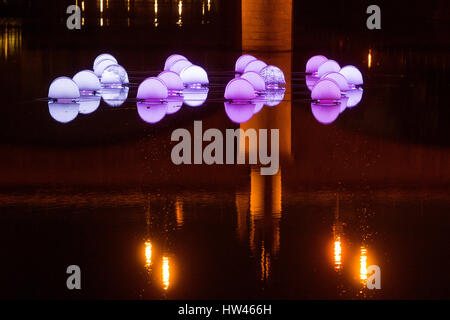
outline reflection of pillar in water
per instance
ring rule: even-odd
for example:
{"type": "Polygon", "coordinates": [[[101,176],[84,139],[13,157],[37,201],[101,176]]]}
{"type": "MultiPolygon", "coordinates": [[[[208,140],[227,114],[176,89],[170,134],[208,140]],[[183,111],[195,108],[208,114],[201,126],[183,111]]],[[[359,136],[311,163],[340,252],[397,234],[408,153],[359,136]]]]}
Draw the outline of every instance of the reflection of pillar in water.
{"type": "Polygon", "coordinates": [[[150,272],[150,270],[152,263],[152,245],[150,241],[149,240],[145,242],[145,258],[146,264],[145,262],[145,266],[150,272]]]}
{"type": "Polygon", "coordinates": [[[164,290],[168,290],[170,283],[170,261],[169,257],[165,256],[163,256],[162,259],[162,282],[163,288],[164,290]]]}
{"type": "Polygon", "coordinates": [[[367,280],[367,249],[363,246],[361,246],[360,249],[360,279],[363,284],[365,284],[367,280]]]}
{"type": "MultiPolygon", "coordinates": [[[[279,253],[280,243],[280,227],[279,225],[281,217],[282,200],[281,179],[281,170],[275,176],[261,176],[257,168],[251,169],[250,184],[250,198],[249,211],[250,215],[249,228],[249,240],[250,248],[254,256],[260,258],[261,281],[269,279],[271,260],[279,253]]],[[[240,211],[244,208],[243,203],[247,198],[240,197],[240,211]]],[[[244,224],[238,221],[238,225],[238,232],[244,232],[239,227],[244,224]]],[[[239,220],[243,218],[238,216],[239,220]]]]}

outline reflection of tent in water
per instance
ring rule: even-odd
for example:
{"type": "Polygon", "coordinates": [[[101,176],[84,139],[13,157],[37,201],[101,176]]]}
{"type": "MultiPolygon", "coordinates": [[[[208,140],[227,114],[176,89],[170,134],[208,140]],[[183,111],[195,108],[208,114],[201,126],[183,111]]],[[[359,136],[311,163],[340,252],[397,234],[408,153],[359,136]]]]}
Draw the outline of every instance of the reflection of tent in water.
{"type": "Polygon", "coordinates": [[[61,123],[67,123],[75,119],[77,116],[79,112],[80,105],[77,103],[64,103],[52,102],[48,102],[48,104],[49,112],[52,118],[61,123]]]}
{"type": "Polygon", "coordinates": [[[123,87],[119,88],[102,88],[100,92],[103,100],[106,104],[112,107],[116,107],[120,106],[125,102],[128,97],[129,89],[128,87],[123,87]]]}

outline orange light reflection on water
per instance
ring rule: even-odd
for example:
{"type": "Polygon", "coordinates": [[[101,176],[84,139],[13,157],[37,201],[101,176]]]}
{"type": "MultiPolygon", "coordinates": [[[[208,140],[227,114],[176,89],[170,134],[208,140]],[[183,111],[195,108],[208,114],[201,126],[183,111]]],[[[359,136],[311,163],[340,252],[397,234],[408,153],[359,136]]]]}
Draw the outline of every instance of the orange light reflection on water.
{"type": "Polygon", "coordinates": [[[152,243],[151,245],[150,241],[146,241],[148,242],[145,242],[145,255],[146,265],[145,263],[146,268],[149,268],[151,266],[152,262],[152,243]]]}
{"type": "Polygon", "coordinates": [[[342,251],[341,240],[340,236],[338,236],[335,241],[334,244],[334,260],[335,270],[340,270],[342,265],[342,251]]]}
{"type": "Polygon", "coordinates": [[[170,274],[169,257],[164,256],[162,259],[163,264],[162,265],[162,280],[163,288],[164,290],[168,290],[170,283],[170,274]]]}
{"type": "Polygon", "coordinates": [[[360,278],[363,283],[365,283],[367,279],[367,250],[363,245],[360,250],[360,278]]]}

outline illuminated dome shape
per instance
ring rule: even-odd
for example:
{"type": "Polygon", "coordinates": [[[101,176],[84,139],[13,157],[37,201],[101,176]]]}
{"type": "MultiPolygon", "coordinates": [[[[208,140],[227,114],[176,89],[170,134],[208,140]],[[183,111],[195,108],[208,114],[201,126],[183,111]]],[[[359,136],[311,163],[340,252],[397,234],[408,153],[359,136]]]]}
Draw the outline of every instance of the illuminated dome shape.
{"type": "Polygon", "coordinates": [[[226,113],[230,120],[235,123],[243,123],[249,120],[254,115],[254,111],[256,106],[252,103],[242,103],[224,102],[225,110],[226,113]]]}
{"type": "Polygon", "coordinates": [[[241,78],[235,78],[229,81],[225,89],[224,97],[229,100],[244,101],[252,100],[256,97],[255,90],[252,84],[248,80],[241,78]]]}
{"type": "Polygon", "coordinates": [[[128,87],[123,87],[119,88],[103,88],[101,91],[101,95],[103,99],[104,102],[109,106],[113,107],[117,107],[121,106],[125,102],[128,97],[129,89],[128,87]]]}
{"type": "Polygon", "coordinates": [[[71,79],[67,77],[59,77],[54,79],[50,85],[48,95],[49,98],[60,100],[68,99],[71,100],[79,98],[80,94],[79,89],[76,83],[71,79]]]}
{"type": "Polygon", "coordinates": [[[314,117],[319,123],[326,125],[330,124],[335,121],[338,117],[340,113],[340,108],[341,108],[339,103],[326,104],[322,104],[314,103],[315,102],[311,103],[311,110],[314,117]]]}
{"type": "Polygon", "coordinates": [[[344,112],[347,107],[347,105],[349,98],[344,95],[341,96],[343,97],[339,100],[340,106],[340,113],[344,112]]]}
{"type": "Polygon", "coordinates": [[[206,71],[202,68],[196,65],[192,65],[185,68],[181,71],[180,76],[184,84],[184,85],[188,86],[201,85],[205,85],[209,84],[208,76],[206,71]]]}
{"type": "Polygon", "coordinates": [[[305,71],[308,73],[316,73],[318,70],[320,65],[327,61],[328,60],[325,56],[321,55],[318,55],[311,57],[307,62],[305,71]]]}
{"type": "Polygon", "coordinates": [[[341,91],[345,91],[350,90],[349,84],[348,83],[346,79],[341,73],[335,72],[331,72],[326,74],[320,79],[331,79],[335,81],[338,85],[341,91]]]}
{"type": "Polygon", "coordinates": [[[194,88],[188,87],[190,88],[185,88],[183,91],[183,103],[191,107],[198,107],[204,104],[206,100],[208,95],[209,89],[205,87],[198,88],[194,88]]]}
{"type": "Polygon", "coordinates": [[[348,98],[347,107],[350,108],[354,107],[359,104],[362,99],[363,91],[363,89],[361,88],[356,88],[345,92],[345,94],[348,98]]]}
{"type": "Polygon", "coordinates": [[[181,108],[183,104],[184,97],[181,95],[172,95],[167,98],[167,114],[173,114],[179,111],[181,108]]]}
{"type": "Polygon", "coordinates": [[[340,71],[340,72],[347,80],[349,84],[356,85],[362,85],[363,83],[363,78],[361,72],[356,67],[351,65],[348,65],[343,67],[340,71]]]}
{"type": "Polygon", "coordinates": [[[168,89],[165,83],[160,79],[156,77],[150,77],[146,79],[139,85],[137,93],[137,99],[166,99],[169,94],[168,89]]]}
{"type": "Polygon", "coordinates": [[[243,74],[242,74],[240,78],[244,79],[250,82],[256,91],[264,91],[266,88],[265,84],[264,79],[259,73],[252,71],[250,71],[243,74]]]}
{"type": "Polygon", "coordinates": [[[255,104],[255,107],[254,114],[256,114],[260,112],[264,106],[264,102],[258,102],[253,104],[255,104]]]}
{"type": "Polygon", "coordinates": [[[106,53],[103,53],[96,57],[95,61],[94,59],[93,70],[94,70],[99,63],[104,60],[111,60],[115,62],[117,64],[118,62],[116,58],[110,54],[106,53]]]}
{"type": "Polygon", "coordinates": [[[165,103],[155,103],[141,102],[137,102],[137,110],[139,115],[141,119],[147,123],[149,123],[153,124],[158,122],[162,120],[165,116],[167,112],[167,104],[165,103]]]}
{"type": "Polygon", "coordinates": [[[75,119],[77,116],[79,112],[79,104],[77,103],[66,103],[52,102],[48,102],[49,112],[52,118],[58,122],[63,123],[67,123],[75,119]]]}
{"type": "Polygon", "coordinates": [[[270,89],[266,90],[264,97],[265,99],[265,105],[269,107],[274,107],[278,105],[283,101],[285,94],[285,88],[280,88],[276,89],[270,89]]]}
{"type": "Polygon", "coordinates": [[[320,79],[319,77],[312,75],[306,75],[305,80],[307,88],[311,91],[314,86],[320,79]]]}
{"type": "Polygon", "coordinates": [[[317,82],[313,88],[311,93],[311,97],[313,100],[326,101],[332,101],[341,99],[341,92],[339,86],[334,80],[330,79],[322,79],[317,82]]]}
{"type": "Polygon", "coordinates": [[[261,70],[260,73],[264,80],[267,87],[278,87],[282,85],[285,85],[286,83],[283,71],[279,68],[275,66],[271,65],[268,65],[261,70]]]}
{"type": "Polygon", "coordinates": [[[93,96],[82,96],[80,97],[79,106],[79,113],[84,114],[88,114],[92,113],[97,110],[100,104],[101,97],[99,96],[91,95],[93,96]]]}
{"type": "Polygon", "coordinates": [[[245,68],[249,62],[257,60],[255,57],[247,54],[241,56],[236,60],[235,67],[235,72],[242,73],[243,73],[245,68]]]}
{"type": "Polygon", "coordinates": [[[260,112],[263,109],[265,100],[263,96],[259,96],[252,100],[253,105],[254,103],[255,105],[254,114],[256,114],[260,112]]]}
{"type": "Polygon", "coordinates": [[[101,83],[108,86],[120,86],[124,84],[128,84],[129,80],[128,75],[125,69],[121,66],[117,64],[115,64],[108,66],[103,72],[101,78],[101,83]]]}
{"type": "Polygon", "coordinates": [[[173,54],[166,59],[164,67],[164,71],[166,71],[170,70],[170,69],[174,63],[180,60],[188,60],[187,58],[181,55],[177,54],[173,54]]]}
{"type": "Polygon", "coordinates": [[[99,62],[94,69],[94,72],[96,76],[100,78],[106,68],[112,65],[116,65],[118,63],[113,60],[107,59],[106,59],[99,62]]]}
{"type": "Polygon", "coordinates": [[[319,66],[317,73],[319,77],[321,77],[330,72],[338,72],[341,70],[340,66],[336,61],[332,60],[327,60],[319,66]]]}
{"type": "Polygon", "coordinates": [[[185,68],[193,65],[190,61],[186,60],[178,60],[171,66],[169,71],[172,71],[178,74],[180,74],[183,69],[185,68]]]}
{"type": "Polygon", "coordinates": [[[264,62],[260,60],[255,60],[250,62],[245,66],[244,70],[244,74],[246,72],[253,71],[259,73],[260,73],[263,68],[267,66],[268,65],[264,62]]]}
{"type": "Polygon", "coordinates": [[[82,91],[91,92],[99,90],[101,87],[100,82],[98,78],[93,71],[89,70],[84,70],[79,72],[71,79],[75,82],[81,92],[82,91]]]}
{"type": "Polygon", "coordinates": [[[170,93],[171,92],[175,92],[182,91],[184,88],[183,82],[180,76],[176,73],[172,71],[163,71],[156,77],[162,80],[166,85],[170,93]]]}

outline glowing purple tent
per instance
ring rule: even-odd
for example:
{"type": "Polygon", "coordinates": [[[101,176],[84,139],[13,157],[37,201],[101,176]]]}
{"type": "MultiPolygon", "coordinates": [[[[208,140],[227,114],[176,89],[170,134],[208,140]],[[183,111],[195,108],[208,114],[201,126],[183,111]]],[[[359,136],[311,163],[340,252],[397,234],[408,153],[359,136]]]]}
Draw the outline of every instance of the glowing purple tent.
{"type": "Polygon", "coordinates": [[[140,99],[166,99],[169,94],[168,89],[165,83],[160,79],[156,77],[149,77],[142,82],[138,87],[137,98],[140,99]]]}
{"type": "Polygon", "coordinates": [[[319,66],[328,60],[325,56],[321,55],[317,55],[312,57],[307,61],[306,68],[306,72],[310,73],[314,73],[318,71],[319,66]]]}
{"type": "Polygon", "coordinates": [[[320,79],[314,86],[311,93],[311,97],[313,100],[326,101],[330,101],[337,100],[341,99],[341,92],[339,86],[334,80],[330,79],[320,79]]]}
{"type": "Polygon", "coordinates": [[[52,81],[49,88],[48,97],[59,100],[63,100],[66,99],[70,100],[75,99],[80,97],[79,89],[76,83],[71,79],[67,77],[58,77],[52,81]]]}
{"type": "Polygon", "coordinates": [[[170,70],[170,69],[174,63],[180,60],[188,60],[187,58],[181,55],[177,54],[173,54],[167,58],[165,62],[164,71],[170,70]]]}
{"type": "Polygon", "coordinates": [[[258,73],[253,71],[249,71],[242,74],[240,78],[244,79],[250,82],[256,91],[263,91],[266,89],[265,84],[264,78],[258,73]]]}
{"type": "Polygon", "coordinates": [[[240,56],[237,60],[235,66],[235,71],[239,73],[243,73],[245,68],[248,63],[252,61],[257,60],[255,57],[247,54],[240,56]]]}
{"type": "Polygon", "coordinates": [[[156,77],[162,80],[166,85],[170,93],[171,92],[175,92],[182,91],[184,88],[183,82],[180,76],[176,73],[172,71],[163,71],[156,77]]]}
{"type": "Polygon", "coordinates": [[[239,101],[246,101],[254,99],[256,97],[255,90],[251,83],[247,80],[240,78],[235,78],[229,81],[225,89],[225,99],[239,101]]]}

